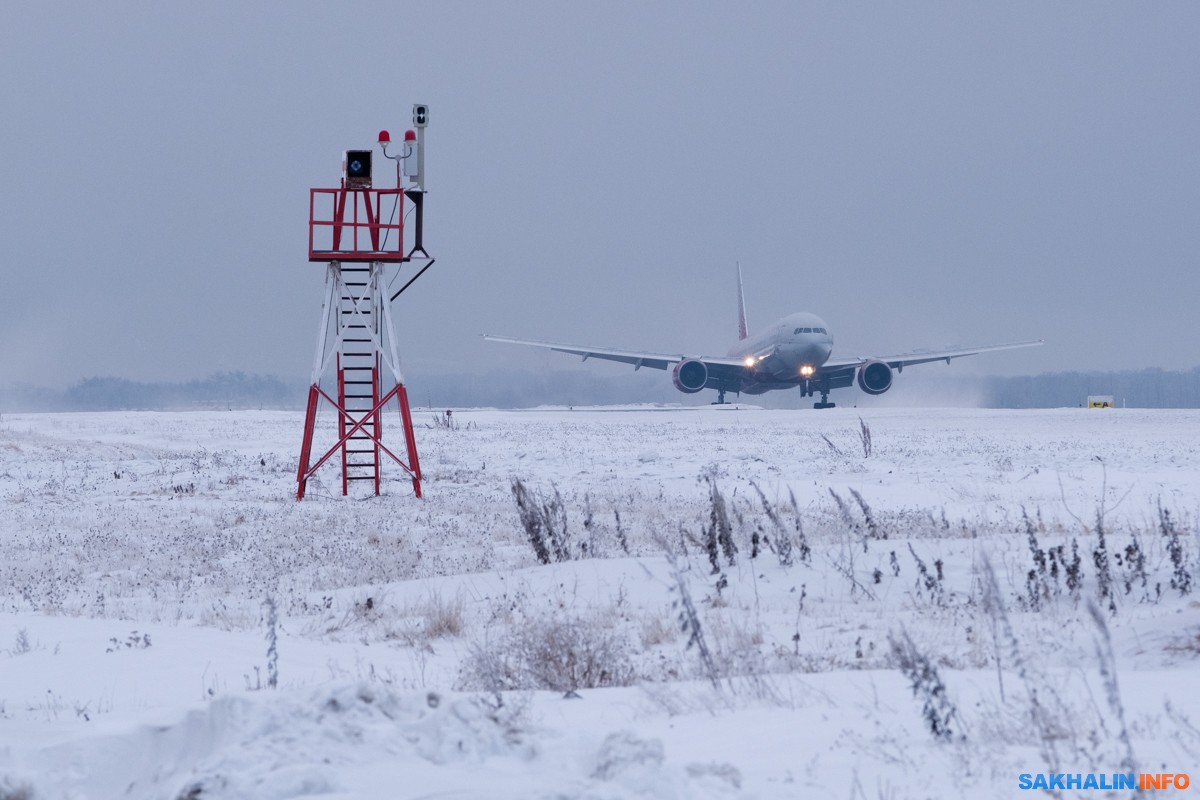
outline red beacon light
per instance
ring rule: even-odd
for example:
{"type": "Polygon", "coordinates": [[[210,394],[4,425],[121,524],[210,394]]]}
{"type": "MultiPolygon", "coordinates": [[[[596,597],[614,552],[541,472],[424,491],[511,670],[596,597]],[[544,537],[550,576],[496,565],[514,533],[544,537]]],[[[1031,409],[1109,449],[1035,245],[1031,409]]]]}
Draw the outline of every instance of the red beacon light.
{"type": "Polygon", "coordinates": [[[386,130],[381,130],[378,135],[378,140],[377,140],[380,145],[388,145],[391,141],[389,132],[386,130]]]}
{"type": "Polygon", "coordinates": [[[417,135],[415,131],[410,129],[405,132],[404,137],[405,142],[412,142],[417,139],[417,135]]]}

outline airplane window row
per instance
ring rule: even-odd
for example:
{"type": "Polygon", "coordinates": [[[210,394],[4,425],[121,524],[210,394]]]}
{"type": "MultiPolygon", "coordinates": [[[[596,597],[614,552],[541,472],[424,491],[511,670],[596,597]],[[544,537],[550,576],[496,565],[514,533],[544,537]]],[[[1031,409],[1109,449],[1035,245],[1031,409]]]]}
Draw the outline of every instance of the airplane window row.
{"type": "Polygon", "coordinates": [[[814,333],[827,334],[827,330],[823,328],[805,327],[795,328],[794,334],[809,333],[814,333]]]}

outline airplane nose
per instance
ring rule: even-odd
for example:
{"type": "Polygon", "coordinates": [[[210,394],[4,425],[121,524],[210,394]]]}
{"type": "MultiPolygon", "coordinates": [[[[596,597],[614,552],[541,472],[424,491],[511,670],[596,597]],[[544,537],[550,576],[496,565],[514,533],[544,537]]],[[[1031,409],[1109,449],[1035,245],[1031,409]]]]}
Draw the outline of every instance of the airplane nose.
{"type": "Polygon", "coordinates": [[[800,346],[796,351],[796,357],[799,362],[803,364],[819,365],[829,358],[829,347],[823,344],[813,343],[800,346]]]}
{"type": "Polygon", "coordinates": [[[792,342],[778,346],[770,358],[764,360],[762,367],[776,374],[782,379],[793,379],[802,367],[818,368],[828,360],[830,353],[830,346],[829,342],[808,341],[806,342],[792,342]]]}

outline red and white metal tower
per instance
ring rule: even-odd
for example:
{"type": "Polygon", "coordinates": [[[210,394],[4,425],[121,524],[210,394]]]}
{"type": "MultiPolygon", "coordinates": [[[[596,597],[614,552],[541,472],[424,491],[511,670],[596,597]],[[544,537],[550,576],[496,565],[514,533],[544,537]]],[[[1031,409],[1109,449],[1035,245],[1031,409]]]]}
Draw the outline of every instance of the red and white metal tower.
{"type": "Polygon", "coordinates": [[[407,131],[400,154],[388,155],[389,136],[385,130],[378,137],[385,157],[396,161],[396,188],[372,188],[371,150],[346,150],[340,188],[310,190],[309,262],[326,262],[326,288],[313,366],[298,471],[297,499],[303,499],[308,481],[327,462],[340,459],[343,495],[348,494],[352,482],[366,481],[380,494],[382,464],[392,461],[410,476],[416,497],[421,497],[421,472],[391,309],[391,303],[433,263],[422,245],[424,183],[423,168],[423,132],[429,116],[427,106],[413,106],[416,131],[407,131]],[[337,425],[334,443],[313,458],[318,411],[327,404],[336,412],[337,425]],[[405,447],[399,454],[384,444],[384,415],[394,400],[399,412],[405,447]],[[388,297],[389,284],[407,263],[419,268],[400,290],[388,297]],[[412,204],[414,244],[406,253],[404,240],[405,200],[412,204]]]}

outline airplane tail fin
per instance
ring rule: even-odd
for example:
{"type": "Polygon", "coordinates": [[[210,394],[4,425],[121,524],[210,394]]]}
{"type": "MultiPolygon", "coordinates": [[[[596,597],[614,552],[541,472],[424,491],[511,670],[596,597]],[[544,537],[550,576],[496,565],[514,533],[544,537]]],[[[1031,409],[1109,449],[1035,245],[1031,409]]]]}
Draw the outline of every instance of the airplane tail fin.
{"type": "Polygon", "coordinates": [[[739,340],[743,340],[747,338],[748,334],[741,271],[740,266],[740,262],[737,262],[737,290],[738,312],[739,340]]]}

